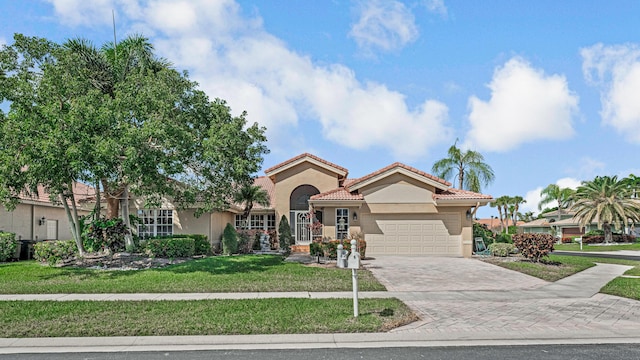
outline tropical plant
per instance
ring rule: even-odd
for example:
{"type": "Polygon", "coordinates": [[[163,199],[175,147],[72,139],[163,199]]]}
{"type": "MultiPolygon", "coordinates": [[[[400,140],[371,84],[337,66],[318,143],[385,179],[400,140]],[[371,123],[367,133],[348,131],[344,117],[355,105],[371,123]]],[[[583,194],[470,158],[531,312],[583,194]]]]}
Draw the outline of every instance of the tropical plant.
{"type": "Polygon", "coordinates": [[[470,150],[463,151],[456,146],[457,141],[449,148],[447,157],[435,162],[432,168],[432,172],[437,176],[444,179],[458,179],[458,189],[464,189],[475,192],[480,192],[482,186],[487,186],[494,181],[494,174],[492,169],[485,161],[483,155],[478,152],[470,150]]]}
{"type": "Polygon", "coordinates": [[[501,228],[501,232],[505,232],[508,227],[508,220],[509,216],[508,213],[508,209],[510,198],[509,196],[502,196],[497,198],[492,202],[490,203],[490,207],[494,207],[497,208],[499,216],[498,217],[500,224],[501,228]]]}
{"type": "Polygon", "coordinates": [[[513,236],[513,243],[520,252],[522,256],[534,262],[539,262],[541,258],[546,256],[553,251],[553,246],[555,242],[555,236],[548,234],[528,233],[526,234],[517,234],[513,236]]]}
{"type": "Polygon", "coordinates": [[[539,210],[543,210],[543,206],[554,202],[557,203],[558,211],[557,216],[557,220],[561,219],[562,210],[567,209],[571,203],[571,197],[575,190],[568,188],[562,188],[556,184],[550,184],[540,192],[541,199],[538,205],[539,210]]]}
{"type": "Polygon", "coordinates": [[[587,225],[597,221],[598,229],[603,229],[605,243],[612,243],[612,226],[619,230],[623,225],[627,226],[631,223],[636,223],[640,222],[640,204],[637,200],[632,198],[633,193],[624,181],[619,181],[616,176],[599,176],[591,181],[584,181],[577,189],[572,198],[573,204],[569,210],[575,212],[574,217],[583,228],[587,225]]]}
{"type": "Polygon", "coordinates": [[[240,204],[244,204],[242,216],[244,226],[242,227],[246,228],[248,218],[255,204],[263,206],[270,206],[270,201],[268,193],[262,188],[259,186],[246,184],[237,189],[234,195],[234,201],[240,204]]]}
{"type": "Polygon", "coordinates": [[[515,226],[517,225],[518,213],[519,208],[522,204],[526,203],[526,201],[523,197],[519,196],[514,196],[510,198],[510,205],[514,207],[513,208],[510,214],[511,215],[512,225],[515,226]]]}

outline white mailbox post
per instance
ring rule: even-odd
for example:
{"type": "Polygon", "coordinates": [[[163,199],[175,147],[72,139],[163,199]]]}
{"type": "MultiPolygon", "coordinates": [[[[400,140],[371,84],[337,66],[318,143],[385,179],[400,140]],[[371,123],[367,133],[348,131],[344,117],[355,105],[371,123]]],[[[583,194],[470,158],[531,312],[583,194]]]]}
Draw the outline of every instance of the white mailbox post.
{"type": "Polygon", "coordinates": [[[347,260],[347,267],[352,270],[353,295],[354,313],[354,317],[358,317],[358,286],[357,271],[360,267],[360,255],[356,248],[356,240],[351,240],[351,252],[347,260]]]}

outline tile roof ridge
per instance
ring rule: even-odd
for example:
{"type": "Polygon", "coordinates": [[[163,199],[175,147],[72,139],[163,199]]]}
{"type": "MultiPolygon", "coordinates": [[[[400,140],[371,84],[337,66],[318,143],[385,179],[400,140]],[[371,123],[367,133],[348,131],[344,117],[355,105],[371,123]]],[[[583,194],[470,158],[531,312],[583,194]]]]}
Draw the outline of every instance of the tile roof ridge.
{"type": "Polygon", "coordinates": [[[287,165],[298,160],[308,157],[331,167],[333,167],[346,173],[348,173],[348,169],[324,159],[321,158],[311,153],[305,152],[294,157],[290,159],[284,161],[269,168],[264,170],[265,174],[266,173],[273,171],[279,168],[287,165]]]}

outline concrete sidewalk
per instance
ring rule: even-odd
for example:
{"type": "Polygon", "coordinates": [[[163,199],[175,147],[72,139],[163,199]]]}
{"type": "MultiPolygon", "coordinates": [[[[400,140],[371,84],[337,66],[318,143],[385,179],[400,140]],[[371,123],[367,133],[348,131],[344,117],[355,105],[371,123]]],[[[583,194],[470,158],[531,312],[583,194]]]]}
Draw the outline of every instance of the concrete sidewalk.
{"type": "MultiPolygon", "coordinates": [[[[597,293],[601,287],[631,267],[620,265],[602,264],[556,282],[550,283],[476,260],[466,259],[408,259],[399,270],[396,258],[380,258],[365,264],[391,292],[359,292],[360,298],[395,297],[403,301],[421,316],[421,320],[387,333],[367,334],[306,334],[284,335],[139,337],[83,338],[46,338],[0,339],[0,354],[15,353],[153,351],[223,349],[262,349],[362,347],[433,346],[611,343],[640,343],[640,302],[597,293]],[[452,276],[453,272],[465,274],[459,280],[452,276]]],[[[100,294],[0,295],[0,300],[52,300],[59,301],[82,300],[166,300],[278,298],[283,297],[310,298],[351,298],[352,292],[323,293],[297,292],[293,293],[100,294]]]]}

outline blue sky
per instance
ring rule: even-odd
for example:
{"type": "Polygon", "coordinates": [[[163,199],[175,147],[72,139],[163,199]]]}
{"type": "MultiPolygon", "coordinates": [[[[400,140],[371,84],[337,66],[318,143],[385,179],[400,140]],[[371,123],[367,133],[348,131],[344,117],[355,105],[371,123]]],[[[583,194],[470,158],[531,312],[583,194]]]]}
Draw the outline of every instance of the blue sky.
{"type": "MultiPolygon", "coordinates": [[[[540,189],[554,182],[570,188],[597,175],[640,175],[637,153],[640,148],[640,2],[633,0],[592,1],[588,0],[485,1],[451,0],[381,1],[275,0],[267,1],[197,0],[189,1],[85,0],[0,1],[0,44],[11,43],[14,32],[60,41],[83,36],[100,45],[113,39],[111,15],[115,9],[118,38],[141,32],[154,42],[158,54],[171,60],[178,69],[186,70],[212,98],[225,98],[236,113],[247,110],[249,120],[267,126],[270,152],[265,159],[265,168],[306,151],[350,169],[350,177],[359,177],[397,161],[430,172],[433,163],[444,156],[453,142],[482,153],[495,172],[496,181],[482,191],[495,197],[521,195],[528,200],[524,210],[537,210],[540,189]]],[[[487,206],[479,211],[478,216],[498,215],[487,206]]]]}

